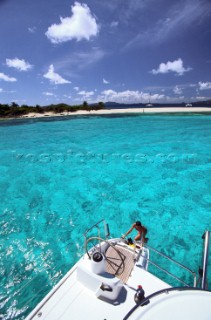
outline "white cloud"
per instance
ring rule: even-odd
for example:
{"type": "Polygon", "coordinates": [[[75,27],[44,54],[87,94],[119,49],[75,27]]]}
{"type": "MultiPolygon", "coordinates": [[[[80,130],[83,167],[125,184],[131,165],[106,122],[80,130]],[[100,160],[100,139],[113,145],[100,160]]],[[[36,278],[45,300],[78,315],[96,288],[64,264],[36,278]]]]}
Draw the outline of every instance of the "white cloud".
{"type": "Polygon", "coordinates": [[[31,33],[35,33],[36,31],[36,27],[28,27],[28,31],[31,33]]]}
{"type": "Polygon", "coordinates": [[[64,98],[71,99],[72,98],[71,95],[68,95],[64,94],[64,96],[63,94],[64,98]]]}
{"type": "Polygon", "coordinates": [[[3,92],[3,90],[4,89],[0,88],[0,92],[3,92]]]}
{"type": "Polygon", "coordinates": [[[179,86],[175,86],[173,90],[174,93],[179,95],[182,94],[182,88],[178,87],[179,86]]]}
{"type": "Polygon", "coordinates": [[[206,90],[211,89],[211,82],[200,82],[198,83],[199,85],[199,89],[202,90],[206,90]]]}
{"type": "Polygon", "coordinates": [[[54,94],[50,92],[43,92],[43,95],[50,96],[54,96],[54,94]]]}
{"type": "Polygon", "coordinates": [[[74,87],[75,92],[76,91],[79,91],[79,87],[75,86],[77,87],[74,87]]]}
{"type": "Polygon", "coordinates": [[[27,62],[23,59],[22,60],[17,58],[13,58],[15,59],[6,59],[6,64],[9,68],[10,67],[14,68],[20,71],[27,71],[31,69],[32,69],[33,66],[27,62]]]}
{"type": "Polygon", "coordinates": [[[92,96],[94,95],[94,91],[81,91],[76,94],[83,96],[84,99],[88,99],[92,96]]]}
{"type": "Polygon", "coordinates": [[[103,83],[105,84],[109,84],[109,80],[108,82],[107,80],[103,78],[103,83]]]}
{"type": "Polygon", "coordinates": [[[118,21],[115,21],[111,22],[110,26],[113,28],[116,28],[119,24],[119,22],[118,21]]]}
{"type": "Polygon", "coordinates": [[[0,73],[0,80],[2,80],[8,82],[13,82],[17,81],[17,79],[13,77],[10,77],[4,74],[5,73],[0,73]]]}
{"type": "Polygon", "coordinates": [[[208,99],[207,97],[203,96],[197,96],[194,98],[200,101],[204,101],[208,99]]]}
{"type": "Polygon", "coordinates": [[[64,84],[71,83],[71,82],[63,78],[57,73],[55,73],[54,68],[53,64],[52,66],[51,64],[50,66],[47,73],[43,75],[45,78],[49,79],[51,83],[56,84],[64,84]]]}
{"type": "Polygon", "coordinates": [[[180,58],[176,59],[178,60],[172,61],[174,62],[169,61],[166,63],[161,63],[156,71],[156,69],[154,69],[150,72],[153,74],[165,74],[170,72],[174,72],[179,75],[183,75],[186,71],[187,72],[191,70],[191,68],[184,68],[182,59],[180,58]]]}
{"type": "Polygon", "coordinates": [[[86,4],[82,4],[78,2],[75,2],[71,9],[72,9],[72,16],[64,18],[60,17],[60,24],[54,24],[50,26],[45,34],[49,39],[53,43],[60,43],[68,41],[75,39],[79,41],[83,39],[90,40],[91,37],[97,35],[99,31],[99,25],[98,27],[95,17],[91,13],[90,9],[86,4]]]}
{"type": "MultiPolygon", "coordinates": [[[[122,103],[148,103],[149,101],[149,93],[143,93],[145,92],[127,90],[123,91],[117,92],[111,89],[101,92],[101,97],[98,97],[98,101],[106,101],[122,103]]],[[[155,102],[157,102],[165,100],[165,95],[155,94],[150,96],[151,98],[152,103],[155,102]]]]}

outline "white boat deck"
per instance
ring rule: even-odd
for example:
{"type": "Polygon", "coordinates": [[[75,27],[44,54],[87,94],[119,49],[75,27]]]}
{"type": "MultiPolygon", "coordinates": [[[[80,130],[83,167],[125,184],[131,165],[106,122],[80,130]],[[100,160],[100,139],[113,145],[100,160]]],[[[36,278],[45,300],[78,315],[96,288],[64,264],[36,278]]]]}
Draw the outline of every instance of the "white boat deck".
{"type": "MultiPolygon", "coordinates": [[[[210,306],[211,296],[211,292],[195,287],[189,287],[186,283],[184,287],[177,287],[173,288],[168,284],[152,274],[148,268],[150,251],[149,245],[142,248],[142,243],[136,243],[131,246],[119,238],[115,239],[105,240],[99,237],[95,237],[87,238],[87,233],[102,222],[101,221],[85,232],[86,242],[86,253],[78,262],[63,278],[37,306],[25,320],[80,320],[84,319],[89,320],[137,320],[141,319],[148,320],[179,320],[177,319],[207,320],[211,320],[211,311],[210,306]],[[142,307],[134,302],[134,297],[140,284],[141,285],[149,302],[142,307]],[[87,244],[93,241],[97,241],[89,250],[87,244]]],[[[175,261],[167,257],[181,267],[191,273],[195,280],[194,272],[175,261]]],[[[166,257],[161,252],[160,255],[166,257]]],[[[152,248],[151,249],[159,253],[159,252],[152,248]]]]}
{"type": "Polygon", "coordinates": [[[68,319],[80,320],[84,319],[91,320],[113,320],[122,319],[135,304],[134,297],[138,285],[142,285],[145,291],[146,296],[155,291],[170,287],[169,285],[154,276],[140,267],[138,263],[135,266],[127,282],[123,287],[118,297],[117,301],[112,302],[103,300],[96,297],[95,293],[88,289],[77,280],[77,265],[87,263],[82,258],[75,267],[67,274],[66,279],[60,286],[61,282],[55,287],[54,294],[50,293],[41,303],[27,319],[63,320],[70,320],[68,319]]]}

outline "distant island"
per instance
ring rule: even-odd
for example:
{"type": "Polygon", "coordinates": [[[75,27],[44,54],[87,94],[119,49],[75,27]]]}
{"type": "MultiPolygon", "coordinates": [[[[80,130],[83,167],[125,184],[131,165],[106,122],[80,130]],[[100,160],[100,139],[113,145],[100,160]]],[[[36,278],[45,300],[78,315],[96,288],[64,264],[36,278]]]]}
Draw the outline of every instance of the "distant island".
{"type": "Polygon", "coordinates": [[[17,103],[13,102],[10,104],[0,104],[0,118],[13,118],[34,117],[58,115],[67,115],[71,113],[76,113],[96,111],[100,110],[111,111],[111,112],[117,110],[121,111],[128,110],[141,110],[141,109],[150,111],[162,109],[163,110],[177,109],[210,108],[211,108],[211,99],[206,101],[195,102],[187,103],[157,103],[141,103],[127,104],[112,102],[107,102],[105,103],[101,102],[89,104],[85,101],[80,105],[70,105],[63,103],[56,104],[52,104],[45,106],[38,106],[40,105],[33,106],[23,105],[19,106],[17,103]]]}
{"type": "Polygon", "coordinates": [[[173,107],[171,108],[188,107],[204,107],[208,108],[211,107],[211,100],[205,100],[207,101],[187,102],[189,103],[184,102],[180,103],[138,103],[128,104],[112,102],[106,102],[105,105],[106,108],[114,109],[132,108],[168,108],[173,107]]]}
{"type": "Polygon", "coordinates": [[[89,104],[85,101],[80,105],[70,105],[62,103],[57,104],[53,104],[45,106],[40,106],[38,105],[34,106],[22,105],[20,107],[17,103],[13,102],[12,101],[11,105],[7,104],[0,104],[0,117],[3,118],[8,118],[21,117],[31,113],[40,114],[48,113],[49,112],[57,114],[66,113],[70,113],[79,111],[83,111],[100,110],[105,108],[105,103],[101,102],[94,104],[89,104]]]}

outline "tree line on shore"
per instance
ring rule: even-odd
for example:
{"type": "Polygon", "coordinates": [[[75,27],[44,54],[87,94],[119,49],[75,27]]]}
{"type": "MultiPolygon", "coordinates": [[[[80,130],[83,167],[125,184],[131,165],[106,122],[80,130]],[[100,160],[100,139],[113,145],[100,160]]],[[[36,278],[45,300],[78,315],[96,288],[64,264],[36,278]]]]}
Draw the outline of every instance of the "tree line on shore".
{"type": "Polygon", "coordinates": [[[103,102],[101,102],[94,104],[89,104],[85,101],[80,105],[70,105],[63,103],[47,105],[48,106],[38,106],[40,105],[33,106],[23,105],[19,106],[17,103],[13,102],[9,105],[10,104],[0,104],[0,117],[6,117],[4,118],[14,117],[18,117],[29,114],[30,113],[40,113],[40,114],[48,112],[58,113],[69,112],[75,112],[79,110],[91,111],[92,110],[99,110],[104,108],[105,107],[103,102]]]}

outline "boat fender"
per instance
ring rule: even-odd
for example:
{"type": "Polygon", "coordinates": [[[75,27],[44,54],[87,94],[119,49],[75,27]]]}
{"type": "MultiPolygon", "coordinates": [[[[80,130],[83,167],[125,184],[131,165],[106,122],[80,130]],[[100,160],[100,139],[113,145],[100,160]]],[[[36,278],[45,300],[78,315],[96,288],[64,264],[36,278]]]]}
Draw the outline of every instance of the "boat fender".
{"type": "Polygon", "coordinates": [[[141,253],[140,256],[139,260],[138,260],[140,265],[144,268],[146,267],[147,261],[147,254],[148,256],[147,250],[144,249],[146,248],[142,248],[140,252],[141,253]]]}

